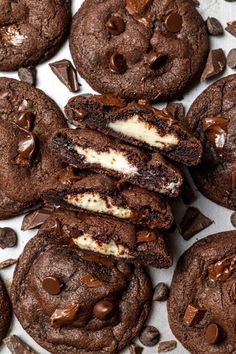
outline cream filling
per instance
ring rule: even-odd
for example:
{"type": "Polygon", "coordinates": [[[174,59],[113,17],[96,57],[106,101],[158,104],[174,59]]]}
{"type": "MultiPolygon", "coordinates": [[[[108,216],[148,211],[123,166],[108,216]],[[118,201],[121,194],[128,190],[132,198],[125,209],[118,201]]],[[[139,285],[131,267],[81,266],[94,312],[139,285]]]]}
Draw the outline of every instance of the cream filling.
{"type": "Polygon", "coordinates": [[[105,200],[98,194],[100,193],[91,193],[87,192],[89,193],[79,193],[75,195],[66,195],[64,198],[65,201],[70,204],[79,208],[90,211],[99,213],[103,213],[115,216],[116,217],[123,218],[125,219],[131,217],[132,212],[129,208],[125,208],[119,207],[114,205],[111,198],[108,196],[105,200]]]}
{"type": "Polygon", "coordinates": [[[127,174],[132,175],[138,174],[138,167],[134,166],[128,161],[126,156],[122,152],[118,152],[110,148],[108,152],[97,152],[96,150],[89,148],[83,148],[79,146],[75,146],[75,148],[74,148],[77,153],[81,155],[85,158],[85,162],[89,164],[97,164],[106,169],[108,169],[123,173],[123,174],[127,174]]]}
{"type": "Polygon", "coordinates": [[[116,132],[122,133],[122,134],[144,142],[151,146],[156,147],[161,149],[167,146],[176,146],[179,142],[178,138],[171,134],[166,134],[163,136],[159,135],[155,126],[150,123],[141,120],[138,115],[134,115],[126,120],[118,120],[114,122],[109,122],[108,127],[112,129],[116,132]]]}
{"type": "Polygon", "coordinates": [[[73,242],[81,249],[87,250],[100,253],[101,254],[109,256],[110,255],[118,257],[126,258],[131,257],[129,254],[129,250],[125,247],[121,245],[117,245],[113,240],[108,243],[102,243],[95,240],[88,234],[83,235],[73,239],[73,242]]]}

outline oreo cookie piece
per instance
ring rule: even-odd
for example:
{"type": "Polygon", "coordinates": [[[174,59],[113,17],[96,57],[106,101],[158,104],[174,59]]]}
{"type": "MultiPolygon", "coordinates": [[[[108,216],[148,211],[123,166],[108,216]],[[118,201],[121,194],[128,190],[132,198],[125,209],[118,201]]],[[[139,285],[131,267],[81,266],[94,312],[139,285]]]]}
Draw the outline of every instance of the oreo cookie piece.
{"type": "Polygon", "coordinates": [[[197,187],[205,196],[218,204],[231,209],[236,209],[236,157],[235,153],[236,115],[236,75],[232,75],[217,81],[206,89],[193,103],[187,115],[186,120],[189,127],[201,141],[203,146],[203,154],[202,163],[198,166],[191,169],[192,176],[197,187]]]}
{"type": "Polygon", "coordinates": [[[99,262],[83,259],[76,248],[69,244],[64,244],[60,238],[51,237],[46,233],[42,232],[27,244],[15,271],[11,291],[11,297],[15,313],[23,327],[32,338],[51,353],[59,353],[64,354],[71,353],[92,354],[105,352],[113,354],[120,352],[138,333],[141,329],[150,312],[152,296],[152,285],[149,277],[143,268],[137,268],[120,261],[113,263],[100,256],[99,262]]]}
{"type": "Polygon", "coordinates": [[[74,17],[70,37],[70,49],[76,67],[82,77],[97,91],[101,93],[110,93],[130,99],[165,100],[178,96],[191,85],[203,70],[208,52],[208,36],[205,23],[197,11],[193,2],[188,0],[174,0],[170,2],[163,0],[144,0],[140,1],[128,0],[86,0],[74,17]]]}
{"type": "Polygon", "coordinates": [[[17,1],[3,0],[0,4],[0,71],[9,71],[16,70],[22,67],[33,66],[53,56],[60,46],[68,31],[71,17],[70,10],[71,5],[70,0],[60,1],[62,0],[30,0],[26,1],[22,0],[17,1]]]}
{"type": "Polygon", "coordinates": [[[201,354],[210,353],[215,354],[236,353],[236,326],[235,328],[236,316],[235,308],[236,302],[236,231],[224,232],[209,236],[197,242],[183,254],[178,263],[172,280],[170,296],[168,302],[169,324],[174,334],[183,345],[193,354],[201,354]]]}
{"type": "Polygon", "coordinates": [[[59,127],[66,127],[66,123],[62,114],[54,102],[42,92],[25,83],[6,78],[0,78],[0,193],[1,197],[0,206],[0,218],[2,219],[11,217],[37,208],[41,206],[43,202],[40,195],[45,179],[53,173],[63,168],[63,164],[52,157],[49,141],[52,134],[59,127]]]}
{"type": "Polygon", "coordinates": [[[101,96],[81,95],[70,99],[65,109],[69,122],[81,128],[87,127],[121,139],[131,144],[138,145],[153,151],[159,152],[165,155],[169,158],[187,165],[197,165],[200,161],[202,150],[200,142],[181,125],[181,123],[171,117],[166,110],[158,110],[145,103],[143,104],[132,103],[127,105],[121,100],[107,96],[101,96]]]}
{"type": "Polygon", "coordinates": [[[73,129],[61,129],[55,133],[52,138],[51,145],[53,151],[56,156],[60,157],[62,161],[79,168],[85,169],[89,168],[95,171],[101,172],[124,180],[140,187],[174,197],[179,194],[183,182],[183,178],[179,170],[164,159],[159,153],[147,154],[135,147],[120,142],[99,132],[88,129],[75,130],[73,129]]]}
{"type": "Polygon", "coordinates": [[[6,290],[2,280],[0,279],[0,345],[5,337],[6,336],[10,326],[11,318],[11,307],[9,298],[6,290]]]}
{"type": "Polygon", "coordinates": [[[42,193],[43,198],[46,203],[85,212],[103,215],[108,215],[140,225],[147,226],[152,229],[157,228],[162,229],[166,229],[170,228],[173,222],[173,214],[169,204],[164,198],[155,193],[111,178],[105,175],[88,172],[76,172],[69,168],[57,173],[47,180],[42,193]]]}

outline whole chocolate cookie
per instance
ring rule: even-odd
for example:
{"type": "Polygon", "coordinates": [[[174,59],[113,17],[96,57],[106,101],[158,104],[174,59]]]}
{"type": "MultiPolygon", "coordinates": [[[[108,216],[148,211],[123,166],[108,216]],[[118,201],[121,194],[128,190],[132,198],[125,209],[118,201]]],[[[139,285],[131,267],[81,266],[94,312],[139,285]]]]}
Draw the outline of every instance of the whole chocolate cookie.
{"type": "Polygon", "coordinates": [[[0,277],[0,346],[2,341],[6,335],[10,326],[11,318],[11,307],[9,298],[6,289],[0,277]]]}
{"type": "Polygon", "coordinates": [[[7,0],[0,1],[0,70],[5,71],[17,70],[21,67],[35,65],[51,57],[56,52],[64,38],[69,27],[70,19],[70,0],[39,0],[19,0],[15,1],[7,0]]]}
{"type": "Polygon", "coordinates": [[[170,296],[168,302],[169,323],[174,334],[187,349],[193,354],[232,354],[236,352],[236,313],[235,309],[236,303],[236,231],[219,233],[208,237],[199,241],[184,253],[178,262],[172,281],[170,296]]]}
{"type": "Polygon", "coordinates": [[[139,332],[149,313],[152,296],[152,288],[150,279],[142,268],[136,268],[121,262],[114,263],[102,258],[97,262],[82,259],[75,248],[68,244],[61,243],[59,239],[48,236],[42,232],[28,243],[19,261],[15,271],[11,291],[11,297],[15,313],[25,330],[41,345],[53,354],[59,353],[63,354],[72,353],[88,354],[107,353],[117,353],[125,347],[139,332]]]}
{"type": "Polygon", "coordinates": [[[86,0],[74,17],[70,37],[70,47],[73,59],[78,71],[94,89],[101,93],[111,93],[123,97],[131,99],[165,100],[178,95],[185,90],[202,71],[205,63],[208,50],[208,37],[206,27],[203,20],[197,11],[192,1],[188,0],[102,0],[86,0]]]}
{"type": "Polygon", "coordinates": [[[60,162],[52,158],[48,144],[52,133],[59,127],[65,127],[66,123],[61,112],[54,102],[41,91],[32,87],[29,85],[12,79],[0,78],[0,193],[1,197],[0,208],[0,217],[1,219],[10,217],[38,207],[43,203],[40,195],[42,187],[46,178],[56,171],[60,170],[63,166],[60,162]]]}
{"type": "Polygon", "coordinates": [[[236,209],[236,146],[235,142],[236,130],[236,75],[232,75],[219,80],[205,90],[194,102],[190,108],[186,118],[189,127],[201,141],[203,146],[203,154],[202,163],[198,166],[191,169],[192,174],[194,181],[199,189],[206,197],[223,206],[232,209],[236,209]]]}

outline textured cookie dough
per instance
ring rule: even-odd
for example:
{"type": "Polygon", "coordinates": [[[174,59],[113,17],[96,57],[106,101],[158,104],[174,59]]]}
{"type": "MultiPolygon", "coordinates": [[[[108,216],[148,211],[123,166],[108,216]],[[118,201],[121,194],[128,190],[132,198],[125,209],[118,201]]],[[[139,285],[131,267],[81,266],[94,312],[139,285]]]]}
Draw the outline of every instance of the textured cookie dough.
{"type": "Polygon", "coordinates": [[[6,289],[0,277],[0,346],[2,341],[7,334],[8,330],[10,326],[11,318],[11,307],[9,298],[6,289]]]}

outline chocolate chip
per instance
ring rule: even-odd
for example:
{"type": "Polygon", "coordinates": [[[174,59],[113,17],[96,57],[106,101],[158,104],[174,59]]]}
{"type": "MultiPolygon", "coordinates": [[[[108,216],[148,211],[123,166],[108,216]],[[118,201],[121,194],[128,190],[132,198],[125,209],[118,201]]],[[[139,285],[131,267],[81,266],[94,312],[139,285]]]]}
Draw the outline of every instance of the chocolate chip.
{"type": "Polygon", "coordinates": [[[121,54],[114,53],[110,58],[110,69],[112,72],[122,74],[126,72],[127,68],[127,66],[126,61],[123,55],[121,54]]]}
{"type": "Polygon", "coordinates": [[[30,131],[32,130],[33,122],[35,117],[33,113],[29,111],[27,111],[20,114],[20,115],[16,120],[16,124],[20,127],[28,131],[30,131]]]}
{"type": "Polygon", "coordinates": [[[4,249],[7,248],[11,248],[15,246],[16,246],[17,242],[17,237],[16,233],[13,229],[6,227],[2,228],[0,228],[0,248],[4,249]]]}
{"type": "Polygon", "coordinates": [[[136,346],[138,345],[132,343],[129,347],[130,354],[142,354],[143,350],[143,348],[139,346],[136,346]]]}
{"type": "Polygon", "coordinates": [[[53,328],[60,328],[61,326],[73,324],[76,320],[78,315],[78,311],[80,307],[80,305],[78,304],[72,304],[66,308],[62,309],[56,309],[50,318],[50,322],[53,328]]]}
{"type": "Polygon", "coordinates": [[[143,230],[138,232],[137,233],[136,235],[137,241],[135,242],[140,243],[147,242],[151,242],[156,241],[156,236],[154,232],[152,231],[147,230],[143,230]]]}
{"type": "Polygon", "coordinates": [[[195,202],[197,198],[195,194],[193,189],[186,179],[185,179],[182,190],[181,197],[185,205],[189,205],[195,202]]]}
{"type": "Polygon", "coordinates": [[[231,49],[227,56],[227,64],[230,68],[235,69],[236,67],[236,48],[232,48],[234,49],[231,49]]]}
{"type": "Polygon", "coordinates": [[[174,33],[175,33],[179,32],[182,28],[183,21],[182,16],[177,13],[172,13],[168,15],[165,21],[166,28],[169,32],[174,33]]]}
{"type": "Polygon", "coordinates": [[[63,285],[58,278],[50,276],[43,279],[42,283],[43,289],[51,295],[58,295],[60,293],[63,286],[63,285]]]}
{"type": "Polygon", "coordinates": [[[157,328],[156,328],[153,326],[145,326],[139,336],[139,339],[142,344],[149,347],[149,346],[153,346],[157,344],[159,342],[160,338],[160,333],[157,328]]]}
{"type": "Polygon", "coordinates": [[[166,60],[167,56],[165,54],[156,52],[155,51],[151,51],[145,55],[145,61],[148,66],[153,70],[157,70],[166,60]]]}
{"type": "Polygon", "coordinates": [[[46,206],[41,209],[35,211],[26,215],[23,220],[21,227],[22,228],[20,229],[24,231],[33,229],[38,228],[45,222],[52,213],[55,210],[53,206],[46,206]]]}
{"type": "Polygon", "coordinates": [[[164,341],[159,343],[158,349],[158,353],[167,352],[174,350],[177,346],[177,342],[175,340],[172,340],[168,341],[164,341]]]}
{"type": "Polygon", "coordinates": [[[182,236],[185,240],[188,240],[196,234],[203,230],[209,226],[214,222],[200,212],[197,208],[193,207],[189,207],[186,211],[182,220],[179,226],[179,231],[182,236]]]}
{"type": "Polygon", "coordinates": [[[35,86],[36,82],[36,69],[33,67],[30,67],[26,68],[21,68],[18,70],[18,74],[19,78],[22,82],[25,82],[33,86],[35,86]]]}
{"type": "Polygon", "coordinates": [[[184,122],[185,118],[185,109],[182,103],[169,103],[166,107],[166,109],[165,109],[167,112],[169,114],[175,119],[181,122],[184,122]]]}
{"type": "Polygon", "coordinates": [[[30,347],[17,336],[16,335],[12,335],[7,337],[3,340],[4,343],[12,354],[38,354],[30,347]]]}
{"type": "Polygon", "coordinates": [[[1,90],[0,93],[0,100],[5,99],[8,97],[9,93],[9,91],[3,90],[1,90]]]}
{"type": "Polygon", "coordinates": [[[221,336],[221,332],[220,327],[216,324],[209,324],[207,328],[205,334],[205,338],[208,344],[213,345],[219,342],[221,336]]]}
{"type": "Polygon", "coordinates": [[[28,132],[26,138],[19,141],[18,148],[18,154],[15,160],[15,163],[22,166],[27,167],[31,166],[36,152],[37,146],[37,138],[35,134],[28,132]]]}
{"type": "Polygon", "coordinates": [[[208,117],[210,118],[205,118],[203,121],[203,129],[206,134],[209,141],[210,141],[214,148],[220,156],[223,154],[223,149],[226,141],[227,135],[227,130],[229,122],[230,121],[226,118],[222,117],[208,117]]]}
{"type": "Polygon", "coordinates": [[[225,69],[226,65],[226,58],[224,53],[222,49],[217,49],[215,50],[211,50],[208,56],[208,57],[205,68],[202,74],[200,81],[203,81],[212,77],[220,73],[225,69]]]}
{"type": "Polygon", "coordinates": [[[166,284],[162,283],[158,283],[155,288],[154,291],[153,300],[156,301],[166,301],[168,299],[169,295],[169,288],[166,284]]]}
{"type": "Polygon", "coordinates": [[[95,279],[92,275],[88,274],[85,275],[80,278],[80,280],[81,282],[90,288],[94,288],[99,287],[103,285],[103,282],[98,279],[95,279]]]}
{"type": "Polygon", "coordinates": [[[227,32],[228,32],[234,36],[236,37],[236,21],[232,21],[227,23],[227,27],[225,28],[227,32]]]}
{"type": "Polygon", "coordinates": [[[236,256],[232,256],[216,262],[217,263],[211,264],[208,268],[208,276],[210,280],[214,282],[219,281],[225,281],[233,275],[236,271],[236,256]]]}
{"type": "Polygon", "coordinates": [[[64,59],[59,61],[52,63],[49,64],[51,69],[61,82],[72,92],[78,92],[80,88],[80,85],[78,81],[76,72],[72,64],[69,60],[64,59]]]}
{"type": "Polygon", "coordinates": [[[208,31],[210,34],[215,36],[222,35],[224,31],[223,28],[223,27],[220,22],[216,18],[212,17],[208,17],[207,21],[207,25],[208,31]]]}
{"type": "Polygon", "coordinates": [[[115,260],[111,258],[105,257],[99,255],[93,254],[81,254],[80,257],[84,260],[90,262],[97,263],[105,266],[109,268],[112,268],[114,266],[115,260]]]}
{"type": "Polygon", "coordinates": [[[118,97],[111,95],[108,94],[104,95],[99,95],[95,96],[96,101],[105,107],[111,107],[122,108],[126,107],[126,102],[125,100],[118,97]]]}
{"type": "Polygon", "coordinates": [[[186,326],[190,327],[197,323],[199,323],[203,317],[205,311],[202,310],[198,308],[194,305],[193,304],[189,304],[185,312],[183,320],[186,326]]]}
{"type": "Polygon", "coordinates": [[[7,268],[15,264],[16,262],[17,264],[17,259],[8,259],[2,262],[0,262],[0,270],[7,268]]]}
{"type": "Polygon", "coordinates": [[[124,32],[125,28],[125,23],[123,19],[121,17],[117,16],[111,16],[109,20],[107,21],[106,26],[107,29],[110,34],[115,35],[119,35],[124,32]]]}
{"type": "Polygon", "coordinates": [[[126,0],[126,9],[129,14],[133,16],[143,16],[147,12],[151,5],[153,1],[154,0],[126,0]]]}
{"type": "Polygon", "coordinates": [[[97,318],[103,321],[104,321],[110,318],[114,313],[114,304],[107,300],[102,300],[95,304],[95,305],[93,309],[93,315],[97,318]]]}

